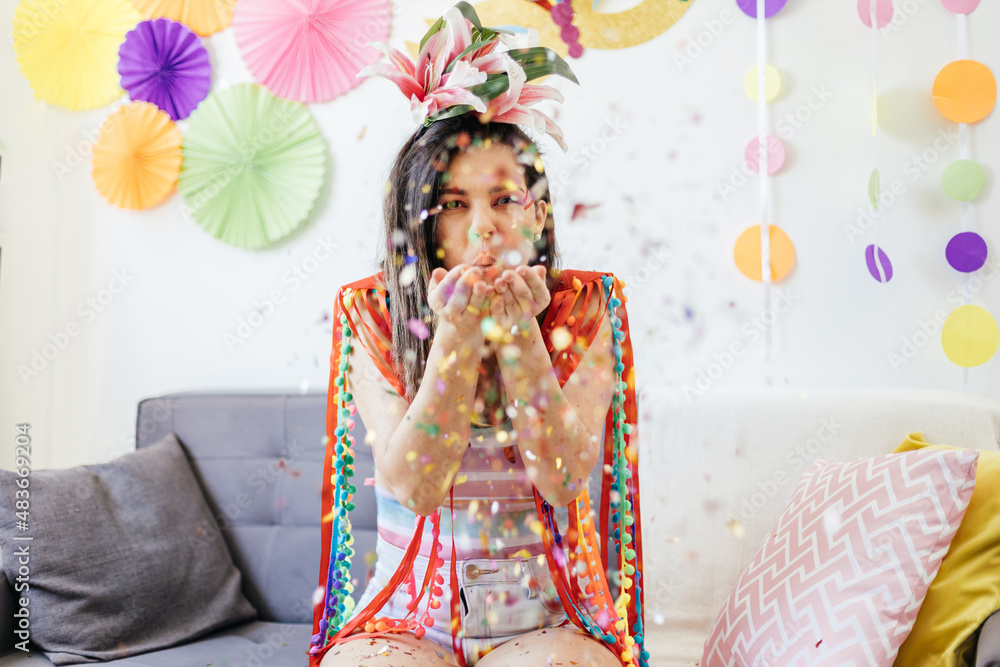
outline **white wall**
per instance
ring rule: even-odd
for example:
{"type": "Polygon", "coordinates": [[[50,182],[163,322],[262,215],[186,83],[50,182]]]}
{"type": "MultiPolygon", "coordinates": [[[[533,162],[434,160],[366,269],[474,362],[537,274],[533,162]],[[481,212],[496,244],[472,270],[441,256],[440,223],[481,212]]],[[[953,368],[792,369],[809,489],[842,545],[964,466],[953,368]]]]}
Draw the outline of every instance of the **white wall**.
{"type": "MultiPolygon", "coordinates": [[[[899,178],[907,192],[886,211],[880,237],[897,275],[884,287],[869,278],[862,255],[875,229],[851,243],[844,230],[867,205],[866,187],[874,156],[869,127],[871,36],[858,19],[853,2],[791,2],[769,25],[771,60],[786,78],[782,96],[771,106],[772,119],[805,110],[814,89],[832,93],[786,141],[790,159],[774,182],[776,222],[790,234],[799,252],[795,271],[775,289],[792,295],[792,305],[773,328],[775,358],[764,364],[764,339],[747,336],[745,325],[762,312],[763,288],[740,275],[732,262],[732,243],[757,214],[757,187],[753,180],[723,201],[717,188],[741,162],[743,149],[756,132],[756,109],[743,93],[743,77],[755,58],[755,24],[728,0],[697,0],[673,29],[645,44],[619,51],[592,51],[570,62],[583,86],[554,81],[568,98],[558,120],[571,148],[567,155],[547,141],[549,176],[568,179],[554,206],[566,267],[612,270],[626,279],[640,384],[691,385],[735,341],[745,349],[712,385],[916,387],[963,389],[963,371],[947,360],[936,337],[896,370],[887,360],[937,309],[953,309],[946,297],[962,280],[944,261],[944,245],[959,230],[959,205],[946,199],[939,186],[943,166],[959,156],[957,142],[914,181],[905,162],[932,146],[939,129],[953,127],[938,114],[929,95],[935,75],[957,55],[955,20],[936,0],[897,2],[901,29],[879,39],[879,89],[883,93],[880,153],[884,185],[899,178]],[[693,62],[679,69],[674,60],[711,22],[733,17],[693,62]],[[627,126],[602,154],[588,161],[582,152],[614,118],[627,126]],[[575,221],[568,219],[575,202],[595,206],[575,221]],[[661,268],[651,250],[670,255],[661,268]]],[[[215,240],[182,215],[179,194],[148,212],[124,212],[106,203],[91,184],[87,141],[111,108],[77,113],[35,102],[6,39],[0,50],[0,141],[4,145],[0,208],[0,391],[0,466],[12,467],[14,423],[32,424],[35,469],[101,462],[133,448],[136,403],[144,397],[195,389],[326,390],[332,296],[339,285],[372,272],[379,239],[380,198],[390,159],[413,127],[403,96],[386,80],[370,80],[334,102],[309,106],[329,145],[329,180],[310,219],[296,234],[267,251],[242,251],[215,240]],[[243,346],[228,350],[223,337],[276,288],[286,299],[243,346]],[[80,329],[38,375],[23,382],[16,369],[72,322],[80,329]],[[326,240],[338,243],[337,255],[297,285],[289,273],[326,240]],[[78,307],[104,290],[118,271],[128,275],[128,283],[92,320],[78,307]],[[60,178],[56,170],[79,152],[80,163],[60,178]]],[[[1000,201],[993,184],[1000,144],[1000,121],[996,112],[971,129],[971,156],[986,164],[989,186],[973,209],[975,225],[996,252],[1000,201]]],[[[986,1],[969,19],[971,56],[1000,72],[1000,5],[986,1]]],[[[250,79],[228,30],[206,40],[214,69],[214,91],[250,79]]],[[[446,0],[408,1],[394,22],[392,44],[418,40],[430,19],[454,3],[446,0]]],[[[966,390],[1000,400],[1000,362],[996,358],[968,373],[966,390]]],[[[990,280],[971,299],[1000,318],[1000,280],[990,280]]],[[[638,5],[636,0],[603,0],[604,12],[638,5]]],[[[6,33],[16,0],[0,0],[6,33]]]]}

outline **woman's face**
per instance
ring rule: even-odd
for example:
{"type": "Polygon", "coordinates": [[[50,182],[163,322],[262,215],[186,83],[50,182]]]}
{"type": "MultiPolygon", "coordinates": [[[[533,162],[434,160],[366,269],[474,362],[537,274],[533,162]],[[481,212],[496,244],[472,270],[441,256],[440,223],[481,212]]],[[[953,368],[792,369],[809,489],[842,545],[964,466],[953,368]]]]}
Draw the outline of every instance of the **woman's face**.
{"type": "Polygon", "coordinates": [[[506,269],[528,264],[536,237],[543,229],[547,210],[545,201],[533,201],[513,149],[503,143],[486,148],[471,148],[455,155],[449,166],[449,179],[442,184],[439,205],[437,232],[438,254],[447,270],[462,263],[477,267],[487,281],[493,281],[506,269]]]}

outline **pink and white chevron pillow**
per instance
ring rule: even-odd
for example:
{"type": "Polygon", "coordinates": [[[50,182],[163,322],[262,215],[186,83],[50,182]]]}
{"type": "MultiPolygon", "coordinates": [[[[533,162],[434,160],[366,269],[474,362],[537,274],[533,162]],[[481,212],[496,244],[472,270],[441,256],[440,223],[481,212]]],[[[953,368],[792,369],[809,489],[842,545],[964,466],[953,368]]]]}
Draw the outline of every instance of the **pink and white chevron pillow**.
{"type": "Polygon", "coordinates": [[[954,451],[926,450],[878,456],[845,463],[830,463],[820,458],[806,470],[776,524],[732,590],[703,649],[702,667],[891,667],[898,650],[912,628],[916,615],[962,520],[974,489],[979,451],[970,449],[954,451]]]}

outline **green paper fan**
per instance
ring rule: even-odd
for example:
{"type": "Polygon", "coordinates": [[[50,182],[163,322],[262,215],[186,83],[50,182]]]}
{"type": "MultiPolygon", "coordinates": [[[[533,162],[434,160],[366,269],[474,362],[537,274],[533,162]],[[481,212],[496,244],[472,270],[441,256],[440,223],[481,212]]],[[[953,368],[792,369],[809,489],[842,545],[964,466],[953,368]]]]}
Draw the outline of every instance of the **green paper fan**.
{"type": "Polygon", "coordinates": [[[326,173],[326,146],[317,126],[304,104],[279,98],[257,84],[245,83],[209,95],[190,115],[182,143],[182,165],[177,187],[198,224],[210,234],[229,244],[248,249],[260,249],[280,240],[297,228],[308,215],[324,182],[326,173]]]}

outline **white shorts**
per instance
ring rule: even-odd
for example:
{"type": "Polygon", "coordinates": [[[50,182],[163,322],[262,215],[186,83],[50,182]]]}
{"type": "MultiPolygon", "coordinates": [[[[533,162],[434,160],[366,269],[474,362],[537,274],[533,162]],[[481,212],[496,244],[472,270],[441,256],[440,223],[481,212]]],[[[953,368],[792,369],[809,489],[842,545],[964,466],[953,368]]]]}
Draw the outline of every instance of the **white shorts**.
{"type": "MultiPolygon", "coordinates": [[[[463,635],[461,643],[466,661],[470,667],[493,648],[509,640],[538,629],[554,627],[570,623],[556,592],[546,563],[535,557],[505,559],[477,558],[457,561],[463,635]]],[[[400,563],[405,551],[377,537],[375,571],[354,609],[361,610],[383,589],[400,563]]],[[[452,652],[450,604],[450,552],[443,565],[438,571],[444,578],[440,608],[429,611],[435,623],[427,629],[424,636],[452,652]]],[[[407,615],[407,603],[411,599],[404,582],[377,615],[398,619],[407,615]]],[[[427,566],[427,557],[417,556],[414,566],[415,587],[420,588],[427,566]]],[[[419,603],[415,616],[418,621],[424,614],[428,598],[426,593],[419,603]]]]}

